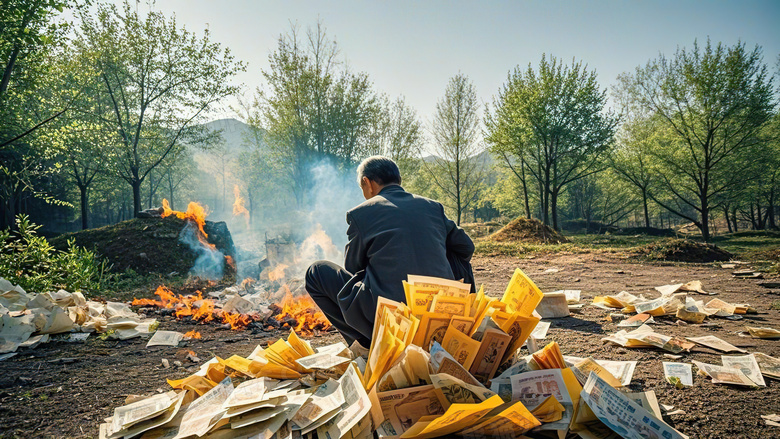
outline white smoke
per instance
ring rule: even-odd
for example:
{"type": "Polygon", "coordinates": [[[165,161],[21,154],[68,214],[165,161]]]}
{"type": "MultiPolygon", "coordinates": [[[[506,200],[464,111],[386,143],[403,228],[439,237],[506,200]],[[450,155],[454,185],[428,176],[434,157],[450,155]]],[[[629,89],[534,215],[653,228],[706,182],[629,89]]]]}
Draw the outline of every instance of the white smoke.
{"type": "Polygon", "coordinates": [[[187,245],[196,253],[197,257],[195,263],[190,271],[191,274],[209,280],[218,280],[223,277],[225,265],[225,255],[220,251],[201,242],[198,235],[199,230],[196,224],[188,220],[179,235],[179,241],[187,245]]]}

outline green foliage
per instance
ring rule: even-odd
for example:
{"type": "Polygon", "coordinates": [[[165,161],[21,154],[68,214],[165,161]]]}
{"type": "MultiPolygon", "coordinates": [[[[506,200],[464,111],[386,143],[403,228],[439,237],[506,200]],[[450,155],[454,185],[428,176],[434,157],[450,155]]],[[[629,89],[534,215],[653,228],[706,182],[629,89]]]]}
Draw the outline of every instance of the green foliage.
{"type": "Polygon", "coordinates": [[[60,251],[53,248],[45,238],[36,234],[40,226],[31,223],[26,215],[18,215],[16,222],[18,232],[12,233],[8,230],[0,231],[0,271],[7,280],[31,292],[43,292],[58,289],[65,289],[69,291],[98,291],[110,278],[107,263],[99,258],[94,252],[76,246],[72,240],[68,242],[69,247],[67,251],[60,251]]]}
{"type": "Polygon", "coordinates": [[[80,15],[81,23],[72,47],[83,70],[93,74],[80,90],[90,99],[84,110],[90,113],[91,119],[102,124],[105,131],[113,136],[113,140],[102,146],[102,157],[113,172],[128,183],[133,189],[134,213],[141,209],[140,186],[148,176],[170,156],[181,150],[185,143],[191,145],[212,144],[215,135],[197,124],[205,120],[205,114],[221,100],[238,92],[239,87],[229,82],[237,73],[245,70],[245,64],[236,60],[229,50],[212,41],[208,28],[201,35],[191,32],[177,23],[175,19],[152,9],[144,16],[126,0],[119,8],[113,4],[99,4],[94,16],[85,11],[80,15]]]}
{"type": "Polygon", "coordinates": [[[604,169],[603,158],[609,150],[618,118],[605,111],[606,91],[599,88],[595,72],[578,62],[567,65],[554,57],[543,56],[537,70],[530,65],[526,70],[515,68],[494,100],[491,112],[486,116],[487,140],[491,146],[491,150],[525,185],[531,178],[537,182],[543,222],[558,229],[558,199],[564,187],[575,181],[604,169]]]}
{"type": "Polygon", "coordinates": [[[629,112],[640,114],[643,119],[655,118],[657,125],[656,139],[643,145],[654,158],[653,173],[658,176],[659,186],[647,191],[650,197],[666,209],[693,222],[700,229],[705,240],[710,238],[709,222],[712,210],[728,199],[731,192],[758,176],[752,169],[755,164],[764,162],[766,156],[761,150],[762,142],[759,134],[773,112],[772,80],[762,59],[760,47],[749,50],[741,42],[730,47],[719,43],[715,46],[708,40],[703,48],[695,41],[692,50],[680,49],[670,58],[661,55],[633,73],[621,76],[618,91],[629,112]]]}
{"type": "Polygon", "coordinates": [[[484,159],[478,155],[485,149],[478,140],[480,128],[479,107],[474,84],[465,74],[459,74],[449,79],[444,96],[437,104],[432,127],[434,142],[434,155],[423,160],[423,164],[428,173],[428,178],[444,196],[439,200],[451,210],[455,210],[455,221],[459,226],[464,212],[476,206],[485,178],[485,167],[484,159]]]}

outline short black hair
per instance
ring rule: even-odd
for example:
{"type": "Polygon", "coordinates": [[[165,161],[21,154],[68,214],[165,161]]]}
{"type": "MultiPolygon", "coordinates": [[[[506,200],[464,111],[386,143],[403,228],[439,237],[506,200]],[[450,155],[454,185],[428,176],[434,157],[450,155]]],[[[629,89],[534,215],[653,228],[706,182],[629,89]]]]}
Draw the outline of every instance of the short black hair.
{"type": "Polygon", "coordinates": [[[364,176],[380,185],[397,184],[401,184],[401,177],[399,168],[394,161],[389,158],[382,156],[372,156],[363,160],[357,168],[358,183],[360,184],[364,176]]]}

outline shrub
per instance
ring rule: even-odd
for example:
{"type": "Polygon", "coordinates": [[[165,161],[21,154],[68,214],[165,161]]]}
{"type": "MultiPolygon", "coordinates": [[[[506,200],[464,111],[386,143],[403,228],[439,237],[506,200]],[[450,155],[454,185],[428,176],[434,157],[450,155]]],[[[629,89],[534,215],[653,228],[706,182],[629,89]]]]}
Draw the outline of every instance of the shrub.
{"type": "Polygon", "coordinates": [[[0,276],[30,292],[41,292],[62,289],[70,291],[98,291],[110,278],[107,262],[98,257],[95,253],[75,245],[75,241],[69,240],[67,251],[56,250],[45,238],[38,235],[37,230],[42,226],[32,223],[26,215],[19,215],[16,219],[17,231],[12,232],[8,230],[0,231],[0,276]]]}

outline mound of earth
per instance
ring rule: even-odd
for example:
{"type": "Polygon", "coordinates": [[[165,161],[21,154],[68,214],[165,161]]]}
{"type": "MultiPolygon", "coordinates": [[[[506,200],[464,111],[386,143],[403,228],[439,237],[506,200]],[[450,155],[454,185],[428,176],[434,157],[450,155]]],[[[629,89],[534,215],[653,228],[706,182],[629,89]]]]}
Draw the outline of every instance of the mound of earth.
{"type": "Polygon", "coordinates": [[[556,231],[538,220],[534,219],[528,219],[523,217],[519,217],[488,237],[487,239],[496,242],[519,242],[534,243],[555,244],[569,242],[566,238],[556,231]]]}
{"type": "MultiPolygon", "coordinates": [[[[101,256],[107,259],[112,266],[112,271],[119,272],[131,269],[139,273],[157,273],[168,274],[174,272],[185,275],[194,265],[197,255],[189,246],[179,240],[179,235],[187,221],[172,216],[165,218],[137,218],[121,222],[117,224],[61,235],[49,240],[56,249],[67,249],[67,241],[73,239],[77,245],[96,251],[101,256]]],[[[231,235],[225,223],[206,221],[204,230],[208,236],[208,241],[224,254],[235,260],[235,249],[231,235]]],[[[230,270],[235,271],[235,267],[226,263],[227,270],[226,274],[230,274],[230,270]]]]}
{"type": "Polygon", "coordinates": [[[644,247],[640,252],[652,259],[683,262],[700,262],[705,263],[719,261],[729,261],[734,255],[712,244],[701,243],[685,239],[671,239],[651,243],[644,247]]]}

